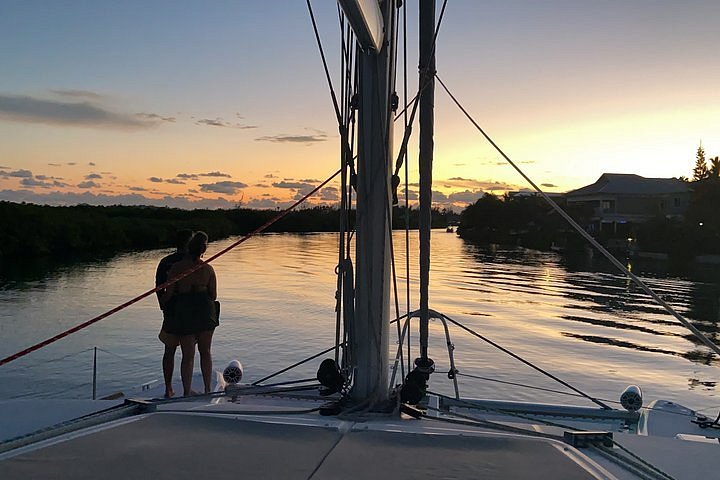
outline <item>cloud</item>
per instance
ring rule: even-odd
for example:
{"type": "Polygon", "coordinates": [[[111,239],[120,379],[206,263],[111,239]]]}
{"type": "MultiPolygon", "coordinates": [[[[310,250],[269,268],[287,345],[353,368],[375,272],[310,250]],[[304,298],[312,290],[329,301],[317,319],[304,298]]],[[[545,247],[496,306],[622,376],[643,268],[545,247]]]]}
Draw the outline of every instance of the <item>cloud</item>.
{"type": "Polygon", "coordinates": [[[558,186],[554,184],[550,183],[542,183],[541,186],[549,188],[558,188],[558,186]]]}
{"type": "Polygon", "coordinates": [[[32,178],[33,176],[31,171],[23,169],[19,169],[21,170],[17,170],[9,172],[3,172],[3,175],[10,177],[19,178],[32,178]]]}
{"type": "Polygon", "coordinates": [[[279,178],[278,176],[271,174],[267,174],[263,176],[265,177],[263,178],[272,179],[279,178]]]}
{"type": "Polygon", "coordinates": [[[244,206],[248,208],[261,209],[269,209],[286,208],[292,203],[287,201],[279,201],[279,199],[273,197],[271,198],[261,198],[263,199],[256,198],[244,203],[243,207],[244,206]]]}
{"type": "Polygon", "coordinates": [[[199,186],[201,191],[206,192],[218,193],[225,194],[236,194],[240,190],[247,187],[247,185],[241,182],[225,181],[221,181],[210,184],[200,184],[199,186]]]}
{"type": "Polygon", "coordinates": [[[176,175],[176,178],[191,180],[198,180],[199,178],[197,174],[180,173],[176,175]]]}
{"type": "Polygon", "coordinates": [[[172,178],[174,179],[166,179],[165,182],[171,184],[179,184],[183,185],[187,183],[183,181],[176,178],[172,178]]]}
{"type": "Polygon", "coordinates": [[[101,179],[102,177],[102,176],[96,173],[92,173],[85,176],[86,181],[87,180],[96,179],[101,179]]]}
{"type": "Polygon", "coordinates": [[[226,209],[235,207],[235,203],[221,198],[192,200],[180,197],[166,196],[159,198],[150,198],[138,193],[134,193],[118,195],[87,192],[80,193],[55,191],[46,193],[38,193],[28,190],[1,190],[0,195],[0,200],[48,205],[75,205],[79,204],[100,205],[137,205],[186,209],[226,209]]]}
{"type": "MultiPolygon", "coordinates": [[[[412,201],[413,200],[418,200],[419,198],[418,192],[413,190],[409,190],[408,193],[408,200],[412,201]]],[[[399,191],[398,197],[399,199],[400,200],[404,201],[405,195],[405,190],[404,188],[399,191]]]]}
{"type": "Polygon", "coordinates": [[[74,166],[78,164],[75,162],[67,162],[66,165],[70,166],[74,166]]]}
{"type": "Polygon", "coordinates": [[[96,100],[104,99],[103,95],[91,91],[74,89],[52,89],[51,92],[60,96],[66,97],[87,99],[96,100]]]}
{"type": "Polygon", "coordinates": [[[162,122],[175,123],[177,118],[173,117],[168,117],[153,113],[137,113],[136,116],[142,119],[155,122],[162,122]]]}
{"type": "Polygon", "coordinates": [[[329,186],[331,187],[326,187],[321,190],[319,198],[322,200],[331,201],[335,201],[339,200],[339,190],[335,187],[329,186]]]}
{"type": "Polygon", "coordinates": [[[438,182],[442,182],[446,188],[455,188],[453,189],[461,188],[473,191],[479,190],[488,191],[496,191],[501,190],[505,191],[510,190],[520,190],[520,186],[503,182],[488,180],[479,180],[460,177],[452,177],[446,180],[438,180],[438,182]]]}
{"type": "Polygon", "coordinates": [[[87,189],[92,188],[96,188],[100,187],[100,185],[92,181],[86,181],[78,184],[77,187],[80,188],[87,189]]]}
{"type": "Polygon", "coordinates": [[[433,190],[432,193],[432,202],[435,203],[445,204],[448,203],[448,197],[442,192],[433,190]]]}
{"type": "Polygon", "coordinates": [[[290,189],[303,190],[307,189],[309,187],[310,189],[314,188],[314,185],[308,183],[300,182],[291,182],[283,181],[281,182],[276,182],[272,184],[273,187],[280,188],[290,189]]]}
{"type": "Polygon", "coordinates": [[[158,177],[153,177],[155,176],[147,178],[149,181],[155,183],[159,183],[163,182],[163,179],[158,177]]]}
{"type": "Polygon", "coordinates": [[[45,182],[32,178],[22,178],[20,182],[22,186],[31,187],[37,187],[48,188],[52,186],[52,183],[45,182]]]}
{"type": "Polygon", "coordinates": [[[54,163],[48,163],[49,166],[58,167],[62,166],[60,165],[62,164],[54,163]]]}
{"type": "Polygon", "coordinates": [[[255,187],[264,188],[269,188],[269,185],[261,183],[256,183],[258,184],[254,184],[255,187]]]}
{"type": "Polygon", "coordinates": [[[128,189],[132,191],[147,191],[147,189],[142,187],[134,186],[129,186],[128,189]]]}
{"type": "Polygon", "coordinates": [[[101,128],[118,128],[122,129],[151,127],[159,123],[154,120],[144,119],[135,115],[124,113],[114,112],[97,103],[91,101],[73,102],[50,100],[20,95],[0,95],[0,117],[10,121],[56,125],[101,128]]]}
{"type": "Polygon", "coordinates": [[[214,119],[201,119],[194,122],[198,125],[204,125],[209,126],[230,128],[243,129],[255,129],[259,127],[256,125],[252,125],[236,123],[229,122],[222,119],[218,117],[214,119]]]}
{"type": "Polygon", "coordinates": [[[95,166],[97,165],[93,162],[88,162],[88,166],[95,166]]]}
{"type": "Polygon", "coordinates": [[[263,141],[277,143],[301,143],[310,144],[320,142],[328,141],[328,135],[322,133],[311,135],[288,135],[284,134],[265,136],[259,137],[254,140],[259,141],[263,141]]]}
{"type": "Polygon", "coordinates": [[[474,203],[485,194],[482,190],[471,191],[467,190],[460,192],[454,192],[448,195],[448,201],[451,203],[460,203],[469,204],[474,203]]]}
{"type": "Polygon", "coordinates": [[[199,174],[200,176],[211,177],[232,178],[230,174],[224,173],[217,171],[212,171],[214,172],[202,173],[199,174]]]}

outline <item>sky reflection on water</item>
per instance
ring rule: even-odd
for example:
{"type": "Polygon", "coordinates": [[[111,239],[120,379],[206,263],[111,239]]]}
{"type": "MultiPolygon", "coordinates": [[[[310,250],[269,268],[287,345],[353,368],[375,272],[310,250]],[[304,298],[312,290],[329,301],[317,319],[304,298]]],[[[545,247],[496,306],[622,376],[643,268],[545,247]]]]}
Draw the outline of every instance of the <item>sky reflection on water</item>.
{"type": "MultiPolygon", "coordinates": [[[[588,393],[614,402],[627,384],[640,384],[647,398],[665,398],[698,408],[720,404],[716,391],[720,362],[627,278],[604,271],[584,271],[553,253],[474,245],[442,231],[433,232],[430,307],[460,322],[588,393]]],[[[272,234],[256,237],[215,262],[223,315],[213,343],[216,369],[237,357],[245,365],[247,381],[253,381],[333,345],[335,330],[335,273],[337,238],[335,234],[272,234]]],[[[91,327],[0,369],[0,399],[32,395],[89,397],[92,374],[92,347],[99,346],[99,392],[110,392],[160,378],[161,345],[156,338],[161,319],[153,296],[91,327]]],[[[155,266],[166,250],[123,254],[106,261],[86,262],[60,268],[49,275],[0,282],[0,356],[6,356],[97,315],[152,287],[155,266]]],[[[450,327],[457,367],[463,374],[554,389],[563,388],[461,330],[450,327]]],[[[642,278],[662,297],[717,342],[720,287],[717,282],[674,277],[656,271],[642,278]]],[[[479,379],[460,376],[460,391],[463,396],[584,404],[579,399],[479,379]]],[[[453,388],[445,373],[449,368],[442,324],[432,321],[430,351],[439,372],[432,377],[431,389],[451,394],[453,388]]],[[[395,233],[400,313],[405,313],[405,283],[404,232],[395,233]]],[[[282,376],[279,380],[313,377],[320,359],[282,376]]],[[[416,308],[418,280],[416,259],[411,257],[411,308],[416,308]]],[[[231,238],[210,245],[211,254],[235,240],[231,238]]],[[[417,251],[417,232],[410,233],[410,252],[417,251]]],[[[412,341],[417,341],[417,324],[413,324],[412,341]]],[[[391,351],[396,351],[395,336],[391,337],[391,351]]]]}

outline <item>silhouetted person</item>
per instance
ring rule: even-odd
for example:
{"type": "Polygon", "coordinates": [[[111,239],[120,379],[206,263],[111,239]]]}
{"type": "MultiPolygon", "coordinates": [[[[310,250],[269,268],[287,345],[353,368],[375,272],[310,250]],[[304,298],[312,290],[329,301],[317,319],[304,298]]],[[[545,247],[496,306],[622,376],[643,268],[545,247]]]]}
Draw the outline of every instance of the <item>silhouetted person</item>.
{"type": "MultiPolygon", "coordinates": [[[[165,346],[162,361],[162,366],[165,385],[165,397],[168,398],[174,396],[174,391],[172,385],[172,378],[174,370],[174,357],[181,337],[167,332],[173,320],[173,307],[172,302],[162,302],[166,295],[166,290],[158,290],[157,295],[163,315],[163,322],[159,336],[159,338],[165,346]]],[[[176,252],[173,253],[161,259],[156,270],[155,285],[156,287],[164,283],[169,279],[168,274],[173,264],[177,263],[186,255],[188,243],[194,233],[189,230],[179,230],[176,235],[176,252]]]]}
{"type": "Polygon", "coordinates": [[[185,396],[193,394],[191,387],[196,342],[200,357],[200,362],[204,385],[204,392],[209,393],[211,388],[212,370],[211,344],[214,331],[218,324],[218,313],[216,309],[217,287],[216,276],[213,267],[200,260],[207,248],[208,236],[203,232],[196,232],[188,243],[188,253],[183,259],[173,265],[169,272],[169,277],[174,278],[192,269],[197,269],[169,287],[166,295],[171,298],[174,308],[173,322],[169,333],[179,336],[182,353],[181,374],[185,396]]]}

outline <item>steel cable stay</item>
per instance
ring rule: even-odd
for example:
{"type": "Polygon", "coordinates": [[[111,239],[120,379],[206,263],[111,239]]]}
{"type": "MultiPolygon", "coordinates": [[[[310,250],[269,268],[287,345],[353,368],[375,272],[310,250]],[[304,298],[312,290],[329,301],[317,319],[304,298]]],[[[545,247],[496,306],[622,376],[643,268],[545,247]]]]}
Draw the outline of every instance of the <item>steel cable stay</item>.
{"type": "MultiPolygon", "coordinates": [[[[534,390],[540,391],[578,398],[586,398],[581,395],[576,393],[563,391],[549,388],[497,379],[493,378],[474,375],[460,372],[456,372],[457,376],[497,383],[519,387],[534,390]]],[[[670,411],[662,409],[657,409],[650,406],[642,405],[639,410],[652,411],[661,411],[667,414],[688,418],[693,416],[686,413],[670,411]]],[[[621,401],[596,397],[597,399],[607,403],[622,405],[621,401]]],[[[703,410],[708,410],[711,408],[718,408],[718,406],[707,408],[703,410]]],[[[450,373],[448,372],[435,372],[438,373],[450,373]]],[[[698,410],[695,412],[699,412],[702,410],[698,410]]]]}
{"type": "Polygon", "coordinates": [[[513,161],[509,157],[494,141],[474,119],[451,92],[436,73],[435,76],[447,94],[466,117],[492,146],[531,186],[534,190],[584,238],[592,245],[618,269],[675,318],[692,333],[702,343],[709,348],[716,354],[720,356],[720,346],[715,343],[681,315],[664,300],[610,253],[553,200],[513,161]]]}
{"type": "Polygon", "coordinates": [[[165,289],[203,267],[203,265],[211,262],[253,237],[262,232],[275,223],[286,216],[299,205],[304,202],[340,174],[340,170],[338,170],[308,193],[284,210],[254,230],[213,255],[203,262],[189,269],[175,277],[115,307],[103,313],[43,341],[33,345],[0,360],[0,366],[7,364],[90,326],[120,311],[161,290],[165,289]]]}

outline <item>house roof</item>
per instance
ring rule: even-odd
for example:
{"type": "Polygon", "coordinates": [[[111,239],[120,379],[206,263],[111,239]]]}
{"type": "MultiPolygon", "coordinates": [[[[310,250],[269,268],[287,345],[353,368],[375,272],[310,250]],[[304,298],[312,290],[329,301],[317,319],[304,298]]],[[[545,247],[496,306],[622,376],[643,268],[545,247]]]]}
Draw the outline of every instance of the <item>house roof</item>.
{"type": "Polygon", "coordinates": [[[647,178],[633,174],[604,173],[595,183],[566,193],[568,197],[574,197],[598,194],[635,194],[639,195],[658,194],[686,193],[691,191],[688,183],[675,178],[647,178]]]}

